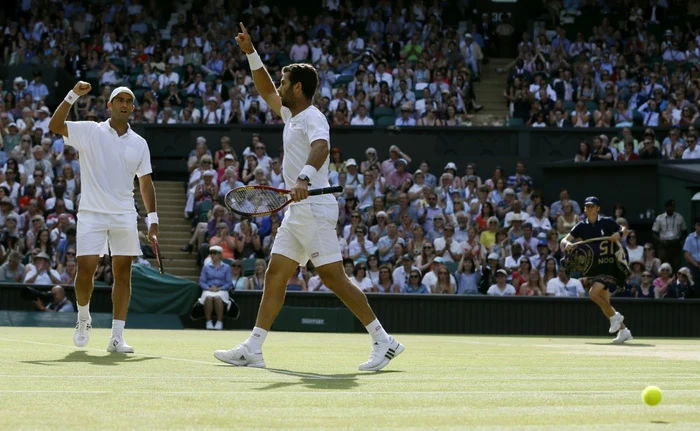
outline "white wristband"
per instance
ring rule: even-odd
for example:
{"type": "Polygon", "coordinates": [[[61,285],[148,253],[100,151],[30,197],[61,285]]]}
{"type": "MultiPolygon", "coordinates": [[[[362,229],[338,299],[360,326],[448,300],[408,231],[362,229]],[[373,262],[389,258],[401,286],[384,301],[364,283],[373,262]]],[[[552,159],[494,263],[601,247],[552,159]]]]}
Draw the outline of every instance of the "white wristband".
{"type": "Polygon", "coordinates": [[[146,223],[149,228],[151,224],[155,224],[157,225],[159,221],[158,218],[158,216],[156,212],[151,212],[153,213],[149,213],[146,219],[146,223]]]}
{"type": "Polygon", "coordinates": [[[316,168],[311,165],[306,164],[300,173],[300,176],[305,175],[309,178],[309,183],[311,183],[315,177],[318,171],[317,172],[316,168]]]}
{"type": "Polygon", "coordinates": [[[72,90],[68,93],[64,99],[64,101],[71,105],[72,105],[78,100],[80,96],[72,90]]]}
{"type": "Polygon", "coordinates": [[[260,69],[264,67],[264,66],[260,57],[256,50],[251,54],[247,54],[247,56],[251,70],[251,71],[260,69]]]}

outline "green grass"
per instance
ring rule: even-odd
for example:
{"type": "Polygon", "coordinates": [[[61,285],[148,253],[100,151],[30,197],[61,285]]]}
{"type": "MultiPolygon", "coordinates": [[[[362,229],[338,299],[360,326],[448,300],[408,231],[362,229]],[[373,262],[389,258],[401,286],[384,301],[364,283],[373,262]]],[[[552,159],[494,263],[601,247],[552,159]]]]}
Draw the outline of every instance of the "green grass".
{"type": "Polygon", "coordinates": [[[236,368],[215,361],[212,350],[231,347],[245,337],[248,332],[162,331],[127,330],[126,338],[138,353],[134,355],[106,354],[107,330],[93,330],[90,350],[72,347],[72,329],[0,327],[0,429],[230,429],[356,429],[360,430],[433,429],[524,429],[539,430],[700,429],[700,348],[695,340],[653,340],[640,338],[625,346],[609,345],[609,339],[439,336],[399,335],[407,350],[381,373],[361,373],[356,366],[366,359],[370,348],[367,334],[327,334],[271,333],[264,348],[268,370],[236,368]],[[662,388],[664,400],[654,408],[641,402],[641,390],[651,384],[662,388]]]}

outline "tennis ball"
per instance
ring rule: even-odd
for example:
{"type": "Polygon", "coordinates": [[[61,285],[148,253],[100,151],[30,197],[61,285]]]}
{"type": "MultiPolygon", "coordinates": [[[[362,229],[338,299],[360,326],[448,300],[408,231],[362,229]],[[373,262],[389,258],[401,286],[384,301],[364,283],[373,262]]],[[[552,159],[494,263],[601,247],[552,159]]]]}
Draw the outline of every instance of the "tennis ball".
{"type": "Polygon", "coordinates": [[[643,390],[642,395],[642,399],[646,404],[650,406],[654,406],[660,403],[662,399],[662,393],[659,387],[655,386],[649,386],[643,390]]]}

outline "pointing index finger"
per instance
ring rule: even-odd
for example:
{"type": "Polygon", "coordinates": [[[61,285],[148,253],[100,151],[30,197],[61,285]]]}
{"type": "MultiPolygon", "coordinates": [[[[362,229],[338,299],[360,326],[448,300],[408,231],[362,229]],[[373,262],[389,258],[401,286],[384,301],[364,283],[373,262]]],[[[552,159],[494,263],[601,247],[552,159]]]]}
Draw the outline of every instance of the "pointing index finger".
{"type": "Polygon", "coordinates": [[[241,29],[244,34],[247,34],[247,31],[243,23],[241,21],[239,24],[241,29]]]}

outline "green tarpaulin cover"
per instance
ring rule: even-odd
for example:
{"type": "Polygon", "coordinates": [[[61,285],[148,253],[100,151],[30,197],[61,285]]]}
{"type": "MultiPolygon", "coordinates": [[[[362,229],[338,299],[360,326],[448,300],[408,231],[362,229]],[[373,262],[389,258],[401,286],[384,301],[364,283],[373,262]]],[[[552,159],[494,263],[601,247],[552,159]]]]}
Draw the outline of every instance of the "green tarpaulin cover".
{"type": "Polygon", "coordinates": [[[139,265],[132,265],[132,294],[129,312],[140,313],[173,314],[183,316],[189,314],[195,301],[200,296],[200,289],[197,283],[168,274],[160,275],[158,270],[139,265]]]}

